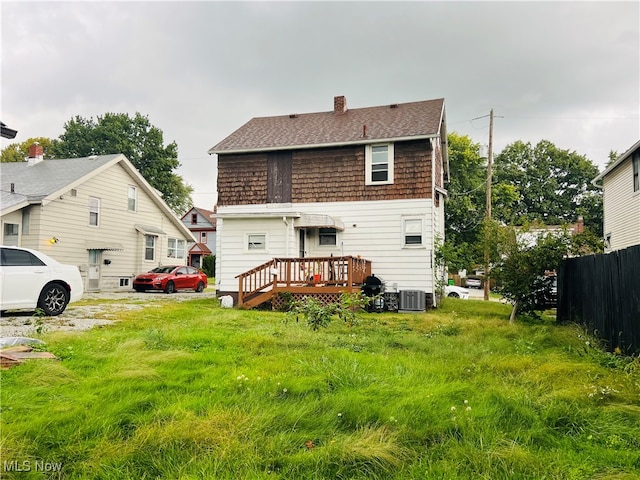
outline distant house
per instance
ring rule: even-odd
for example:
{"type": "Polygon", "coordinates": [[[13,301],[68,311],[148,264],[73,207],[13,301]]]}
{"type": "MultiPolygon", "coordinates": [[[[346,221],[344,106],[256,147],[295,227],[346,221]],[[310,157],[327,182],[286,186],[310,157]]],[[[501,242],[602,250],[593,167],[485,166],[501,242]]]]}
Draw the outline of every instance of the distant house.
{"type": "Polygon", "coordinates": [[[435,266],[436,237],[444,237],[444,186],[448,178],[447,134],[444,100],[439,99],[348,110],[345,96],[336,96],[331,111],[314,113],[254,118],[210,149],[209,153],[218,155],[218,184],[216,282],[219,295],[232,295],[240,304],[251,306],[270,299],[277,291],[286,290],[303,295],[319,294],[326,298],[342,288],[352,292],[371,273],[385,282],[387,292],[408,292],[405,297],[415,299],[417,308],[434,303],[437,284],[444,274],[435,266]]]}
{"type": "Polygon", "coordinates": [[[526,228],[516,227],[516,235],[519,242],[529,247],[535,246],[540,238],[549,235],[561,235],[566,232],[572,235],[575,235],[584,232],[584,220],[582,216],[579,216],[577,221],[575,224],[561,225],[533,225],[526,228]]]}
{"type": "Polygon", "coordinates": [[[188,247],[188,264],[197,268],[201,268],[203,258],[207,256],[215,253],[216,237],[216,222],[213,218],[214,212],[197,207],[193,207],[182,216],[181,220],[186,227],[190,230],[196,239],[196,243],[191,243],[188,247]]]}
{"type": "Polygon", "coordinates": [[[605,238],[605,252],[623,249],[630,246],[640,244],[640,140],[632,146],[632,147],[619,157],[593,180],[594,184],[602,187],[603,191],[604,221],[603,229],[605,238]]]}
{"type": "Polygon", "coordinates": [[[30,146],[28,162],[0,163],[2,244],[20,246],[40,250],[60,262],[78,265],[84,280],[86,291],[130,289],[133,276],[164,264],[187,264],[187,243],[195,241],[191,233],[124,155],[118,154],[69,159],[44,160],[42,147],[36,144],[30,146]]]}

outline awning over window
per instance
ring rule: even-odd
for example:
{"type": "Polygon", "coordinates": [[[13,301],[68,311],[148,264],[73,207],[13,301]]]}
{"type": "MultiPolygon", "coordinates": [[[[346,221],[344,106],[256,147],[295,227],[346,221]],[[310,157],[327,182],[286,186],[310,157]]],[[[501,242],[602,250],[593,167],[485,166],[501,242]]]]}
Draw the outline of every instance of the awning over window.
{"type": "Polygon", "coordinates": [[[89,250],[113,251],[123,251],[125,247],[121,244],[113,242],[91,241],[86,241],[86,249],[89,250]]]}
{"type": "Polygon", "coordinates": [[[136,224],[135,225],[135,229],[141,233],[145,235],[166,235],[166,233],[159,228],[158,227],[136,224]]]}
{"type": "Polygon", "coordinates": [[[344,224],[339,220],[328,215],[318,214],[303,214],[294,220],[294,228],[334,228],[341,231],[344,230],[344,224]]]}

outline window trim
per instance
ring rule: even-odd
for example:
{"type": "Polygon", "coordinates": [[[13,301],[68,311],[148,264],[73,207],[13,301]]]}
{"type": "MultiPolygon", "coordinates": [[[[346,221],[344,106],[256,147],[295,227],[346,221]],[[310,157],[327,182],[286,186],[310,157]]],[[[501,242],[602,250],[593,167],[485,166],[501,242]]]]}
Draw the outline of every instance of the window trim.
{"type": "Polygon", "coordinates": [[[100,227],[100,208],[101,198],[89,196],[89,226],[94,227],[100,227]],[[92,214],[96,215],[96,222],[94,225],[92,222],[92,214]],[[92,205],[92,200],[96,201],[96,206],[92,205]],[[95,212],[94,213],[93,208],[95,208],[95,212]]]}
{"type": "Polygon", "coordinates": [[[203,232],[205,231],[201,232],[200,233],[200,243],[206,244],[207,242],[207,232],[203,232]]]}
{"type": "Polygon", "coordinates": [[[198,214],[196,213],[192,213],[191,216],[191,225],[197,225],[198,223],[198,214]]]}
{"type": "Polygon", "coordinates": [[[130,212],[137,212],[137,187],[134,185],[128,185],[128,191],[127,210],[130,212]],[[133,209],[132,206],[132,200],[133,202],[133,209]],[[132,191],[133,193],[133,198],[132,195],[132,191]]]}
{"type": "Polygon", "coordinates": [[[423,216],[408,216],[406,217],[402,217],[402,248],[426,248],[425,235],[425,224],[423,216]],[[407,232],[407,224],[410,223],[419,222],[420,228],[419,237],[420,235],[420,243],[408,243],[407,240],[408,237],[417,237],[416,232],[407,232]]]}
{"type": "MultiPolygon", "coordinates": [[[[244,249],[246,253],[266,253],[267,251],[268,237],[267,233],[261,233],[254,232],[250,233],[246,233],[245,236],[244,249]],[[251,237],[255,237],[260,235],[264,240],[262,244],[264,246],[261,248],[251,247],[250,244],[251,237]]],[[[254,245],[261,245],[258,243],[254,245]]]]}
{"type": "Polygon", "coordinates": [[[394,183],[394,143],[377,143],[375,144],[369,144],[365,146],[365,185],[388,185],[394,183]],[[372,179],[373,171],[373,151],[375,147],[380,147],[382,146],[387,147],[387,179],[383,181],[376,181],[372,179]]]}

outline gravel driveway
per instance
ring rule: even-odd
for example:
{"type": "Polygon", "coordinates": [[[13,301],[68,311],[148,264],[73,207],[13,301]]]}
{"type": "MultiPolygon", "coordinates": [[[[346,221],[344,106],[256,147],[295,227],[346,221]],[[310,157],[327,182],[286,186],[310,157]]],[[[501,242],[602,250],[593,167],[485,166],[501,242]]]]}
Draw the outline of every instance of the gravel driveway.
{"type": "Polygon", "coordinates": [[[5,312],[0,319],[0,337],[31,337],[40,333],[63,330],[68,331],[77,331],[90,329],[96,326],[111,324],[117,316],[118,312],[125,310],[135,310],[153,306],[160,307],[168,302],[184,301],[205,298],[216,299],[215,288],[210,287],[200,294],[190,291],[180,292],[169,295],[162,292],[150,292],[140,293],[133,291],[94,293],[84,293],[81,304],[94,300],[97,302],[87,305],[70,304],[62,315],[54,317],[46,317],[38,318],[32,311],[16,312],[5,312]],[[100,300],[109,300],[109,303],[100,303],[100,300]]]}

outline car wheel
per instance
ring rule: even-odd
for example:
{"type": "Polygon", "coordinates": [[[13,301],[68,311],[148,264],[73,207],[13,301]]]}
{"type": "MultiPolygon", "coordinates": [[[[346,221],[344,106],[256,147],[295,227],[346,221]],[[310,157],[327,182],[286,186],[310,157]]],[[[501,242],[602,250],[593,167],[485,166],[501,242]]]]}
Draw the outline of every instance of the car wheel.
{"type": "Polygon", "coordinates": [[[176,289],[175,290],[175,285],[173,281],[169,281],[166,285],[165,289],[165,293],[170,294],[175,293],[176,289]]]}
{"type": "Polygon", "coordinates": [[[65,287],[58,283],[52,283],[45,286],[40,295],[38,303],[38,307],[43,310],[46,315],[51,316],[56,316],[61,314],[65,309],[69,301],[69,293],[65,287]]]}
{"type": "Polygon", "coordinates": [[[197,285],[195,290],[198,294],[199,293],[203,292],[204,288],[204,282],[200,281],[197,285]]]}
{"type": "Polygon", "coordinates": [[[459,298],[459,294],[455,292],[450,292],[452,293],[449,293],[448,297],[457,298],[459,298]]]}

